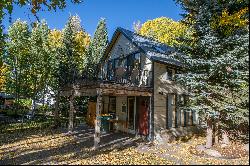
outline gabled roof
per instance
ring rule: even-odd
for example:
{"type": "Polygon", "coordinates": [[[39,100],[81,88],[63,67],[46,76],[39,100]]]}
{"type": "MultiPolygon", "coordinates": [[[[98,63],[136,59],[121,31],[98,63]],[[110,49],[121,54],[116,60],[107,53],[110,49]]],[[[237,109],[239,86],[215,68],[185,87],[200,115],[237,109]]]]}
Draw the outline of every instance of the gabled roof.
{"type": "Polygon", "coordinates": [[[158,42],[154,40],[147,37],[142,36],[138,34],[123,28],[119,27],[118,27],[115,32],[109,45],[105,51],[104,56],[105,60],[108,54],[111,50],[117,39],[120,34],[122,34],[130,41],[142,52],[151,60],[167,64],[169,64],[180,67],[185,67],[183,66],[185,65],[175,58],[181,55],[174,48],[158,42]]]}

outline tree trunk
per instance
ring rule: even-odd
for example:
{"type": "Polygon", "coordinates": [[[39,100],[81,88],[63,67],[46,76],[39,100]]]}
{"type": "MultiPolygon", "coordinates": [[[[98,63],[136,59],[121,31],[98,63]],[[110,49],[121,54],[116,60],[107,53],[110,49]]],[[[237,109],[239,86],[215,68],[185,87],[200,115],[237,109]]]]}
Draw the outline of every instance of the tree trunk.
{"type": "Polygon", "coordinates": [[[74,127],[74,104],[73,106],[74,98],[74,91],[70,96],[69,98],[70,102],[69,100],[70,104],[69,117],[69,124],[68,128],[69,132],[72,132],[74,127]]]}
{"type": "Polygon", "coordinates": [[[229,136],[228,137],[228,132],[224,130],[222,130],[222,144],[227,145],[231,144],[230,143],[229,136]]]}
{"type": "Polygon", "coordinates": [[[19,93],[18,77],[19,79],[18,74],[17,67],[18,61],[16,56],[14,65],[15,67],[14,66],[15,74],[15,85],[16,83],[15,88],[15,97],[16,103],[15,112],[15,116],[17,116],[17,111],[19,108],[18,109],[19,105],[19,95],[18,91],[19,93]]]}
{"type": "Polygon", "coordinates": [[[213,126],[214,126],[213,130],[214,134],[214,142],[213,140],[214,144],[218,144],[219,142],[219,129],[218,120],[215,120],[213,126]]]}
{"type": "Polygon", "coordinates": [[[59,93],[61,92],[58,92],[56,96],[55,108],[54,113],[54,121],[55,127],[58,127],[59,125],[59,104],[60,94],[59,93]]]}
{"type": "Polygon", "coordinates": [[[45,93],[46,89],[44,87],[43,94],[43,107],[45,104],[45,95],[46,91],[45,93]]]}
{"type": "Polygon", "coordinates": [[[36,109],[36,101],[37,87],[37,78],[35,81],[34,95],[32,106],[32,114],[33,116],[36,109]]]}
{"type": "Polygon", "coordinates": [[[207,123],[207,131],[206,142],[206,146],[205,144],[206,148],[211,148],[213,144],[213,126],[212,119],[209,117],[208,116],[207,123]]]}
{"type": "Polygon", "coordinates": [[[94,149],[97,149],[99,147],[100,139],[100,130],[101,126],[100,117],[100,113],[102,109],[102,95],[99,89],[97,92],[96,112],[95,127],[94,142],[94,149]]]}
{"type": "Polygon", "coordinates": [[[33,116],[36,108],[36,99],[34,97],[32,100],[32,114],[33,116]]]}

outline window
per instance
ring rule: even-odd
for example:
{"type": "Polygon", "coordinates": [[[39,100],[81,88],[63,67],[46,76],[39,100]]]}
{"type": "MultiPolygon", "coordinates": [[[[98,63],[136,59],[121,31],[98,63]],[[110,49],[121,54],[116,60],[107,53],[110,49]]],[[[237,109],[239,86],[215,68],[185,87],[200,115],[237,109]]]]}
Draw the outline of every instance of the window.
{"type": "Polygon", "coordinates": [[[167,79],[169,80],[173,80],[173,70],[168,68],[167,71],[167,79]]]}
{"type": "Polygon", "coordinates": [[[167,108],[166,113],[167,114],[166,119],[166,123],[167,121],[166,125],[167,125],[166,127],[168,128],[177,127],[177,118],[178,114],[177,116],[176,101],[176,94],[168,94],[166,100],[167,101],[166,104],[167,104],[166,107],[167,108]]]}
{"type": "Polygon", "coordinates": [[[103,68],[102,71],[102,77],[105,81],[107,78],[107,76],[108,72],[107,74],[108,69],[108,65],[109,64],[105,63],[103,68]]]}
{"type": "Polygon", "coordinates": [[[119,66],[123,67],[127,67],[127,59],[125,58],[121,59],[120,58],[119,65],[119,66]]]}
{"type": "Polygon", "coordinates": [[[134,66],[133,64],[134,68],[135,68],[139,69],[140,61],[140,54],[138,53],[136,53],[134,59],[134,66]]]}
{"type": "Polygon", "coordinates": [[[135,56],[135,60],[139,60],[137,61],[140,62],[140,53],[136,53],[135,56]]]}
{"type": "Polygon", "coordinates": [[[109,111],[107,112],[111,113],[115,113],[116,111],[116,97],[110,97],[109,100],[109,111]]]}
{"type": "Polygon", "coordinates": [[[147,81],[147,85],[150,86],[152,85],[152,77],[153,79],[152,75],[152,71],[149,71],[149,75],[147,81]]]}
{"type": "Polygon", "coordinates": [[[114,71],[113,64],[114,60],[112,60],[108,62],[108,70],[107,68],[108,78],[110,80],[112,80],[114,76],[114,71]]]}

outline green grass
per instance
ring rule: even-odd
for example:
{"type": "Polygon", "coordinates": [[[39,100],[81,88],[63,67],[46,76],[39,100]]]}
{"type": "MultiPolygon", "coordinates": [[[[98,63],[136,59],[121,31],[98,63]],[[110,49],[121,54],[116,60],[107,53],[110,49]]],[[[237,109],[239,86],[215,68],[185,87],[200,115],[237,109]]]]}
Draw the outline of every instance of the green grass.
{"type": "MultiPolygon", "coordinates": [[[[4,124],[0,124],[0,132],[2,133],[6,133],[21,132],[25,130],[41,130],[43,129],[52,127],[54,123],[54,121],[53,117],[48,118],[50,119],[42,120],[38,120],[34,121],[34,120],[26,122],[20,123],[4,124]]],[[[61,126],[66,127],[67,127],[68,123],[68,118],[64,117],[60,117],[60,120],[61,126]]],[[[81,117],[82,118],[78,117],[75,120],[75,124],[77,125],[85,121],[85,119],[81,117]]]]}
{"type": "Polygon", "coordinates": [[[41,122],[33,121],[21,123],[16,123],[4,125],[0,125],[0,129],[1,133],[5,133],[20,132],[24,130],[35,130],[39,129],[48,128],[51,126],[52,126],[53,122],[52,120],[48,120],[41,122]]]}

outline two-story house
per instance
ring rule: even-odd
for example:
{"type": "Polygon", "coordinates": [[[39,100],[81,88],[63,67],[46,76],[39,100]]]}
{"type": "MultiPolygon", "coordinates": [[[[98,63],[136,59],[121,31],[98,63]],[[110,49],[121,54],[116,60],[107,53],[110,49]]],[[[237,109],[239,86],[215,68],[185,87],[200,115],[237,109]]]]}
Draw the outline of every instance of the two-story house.
{"type": "Polygon", "coordinates": [[[185,99],[186,89],[175,82],[175,74],[185,70],[184,65],[175,58],[180,54],[173,48],[137,34],[128,30],[121,28],[117,28],[110,43],[106,49],[101,62],[101,69],[99,73],[99,80],[93,81],[84,80],[77,88],[77,95],[97,96],[97,113],[114,113],[119,122],[125,122],[116,124],[117,130],[125,131],[130,133],[148,136],[152,140],[157,133],[174,128],[183,128],[193,125],[195,120],[194,112],[189,112],[178,109],[178,103],[184,103],[185,99]]]}

